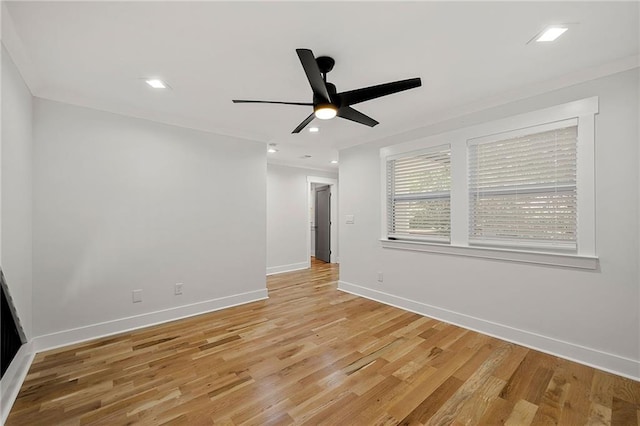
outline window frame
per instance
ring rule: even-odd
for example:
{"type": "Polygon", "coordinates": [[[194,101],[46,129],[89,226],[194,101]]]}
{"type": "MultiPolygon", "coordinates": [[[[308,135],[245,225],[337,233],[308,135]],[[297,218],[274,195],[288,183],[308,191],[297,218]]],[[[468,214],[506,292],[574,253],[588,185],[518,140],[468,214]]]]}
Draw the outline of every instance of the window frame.
{"type": "Polygon", "coordinates": [[[534,111],[405,142],[380,149],[381,190],[381,244],[383,248],[431,252],[530,263],[596,270],[598,263],[595,240],[596,225],[595,218],[595,116],[599,111],[599,98],[595,96],[534,111]],[[561,253],[526,247],[494,247],[471,245],[469,241],[469,203],[468,142],[473,140],[502,137],[506,134],[535,133],[535,129],[572,119],[578,120],[576,185],[577,189],[577,249],[575,253],[561,253]],[[449,243],[389,239],[387,235],[387,160],[400,156],[409,156],[413,153],[449,144],[451,148],[451,231],[449,243]]]}
{"type": "MultiPolygon", "coordinates": [[[[516,240],[498,239],[484,238],[474,239],[469,231],[469,246],[477,247],[512,248],[527,250],[556,251],[577,254],[577,244],[556,242],[543,240],[528,240],[524,239],[516,240]]],[[[467,153],[469,154],[472,148],[482,144],[498,142],[547,132],[569,127],[576,127],[577,134],[578,121],[576,117],[570,119],[557,121],[527,128],[483,137],[475,138],[467,140],[467,153]]],[[[525,195],[543,190],[553,189],[555,185],[548,185],[540,184],[536,190],[524,191],[525,195]]],[[[496,191],[505,193],[519,191],[519,189],[507,189],[501,188],[496,191]]],[[[468,164],[468,185],[471,180],[471,164],[468,164]]],[[[469,193],[469,206],[472,207],[472,190],[469,193]]],[[[576,178],[576,184],[570,187],[575,189],[577,198],[577,189],[578,183],[576,178]]],[[[468,220],[471,227],[471,213],[468,220]]],[[[577,157],[577,138],[576,140],[576,159],[577,157]]],[[[577,237],[577,220],[576,222],[576,239],[577,237]]]]}

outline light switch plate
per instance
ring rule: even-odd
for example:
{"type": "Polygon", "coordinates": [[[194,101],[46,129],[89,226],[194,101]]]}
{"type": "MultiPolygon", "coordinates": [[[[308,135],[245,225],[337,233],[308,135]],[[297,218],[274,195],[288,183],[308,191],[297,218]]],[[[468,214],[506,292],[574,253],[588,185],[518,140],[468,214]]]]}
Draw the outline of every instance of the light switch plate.
{"type": "Polygon", "coordinates": [[[355,219],[354,216],[355,215],[346,215],[346,224],[354,224],[355,219]]]}

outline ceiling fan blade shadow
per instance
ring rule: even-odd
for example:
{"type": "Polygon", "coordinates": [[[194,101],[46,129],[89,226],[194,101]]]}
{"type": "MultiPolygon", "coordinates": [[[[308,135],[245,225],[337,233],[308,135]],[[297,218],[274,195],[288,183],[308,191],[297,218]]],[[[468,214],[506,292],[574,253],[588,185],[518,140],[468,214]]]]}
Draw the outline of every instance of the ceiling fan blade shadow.
{"type": "Polygon", "coordinates": [[[421,85],[421,78],[412,78],[368,87],[344,92],[337,94],[341,101],[341,105],[346,106],[352,105],[380,97],[422,86],[421,85]]]}
{"type": "Polygon", "coordinates": [[[313,103],[303,102],[297,102],[275,101],[270,101],[250,100],[232,100],[233,103],[258,103],[273,104],[294,105],[309,106],[313,106],[313,103]]]}
{"type": "Polygon", "coordinates": [[[364,114],[348,106],[342,107],[338,110],[337,116],[352,121],[372,127],[376,126],[379,122],[364,114]]]}
{"type": "Polygon", "coordinates": [[[298,133],[312,121],[315,117],[315,113],[312,112],[309,116],[298,125],[292,132],[294,134],[298,133]]]}
{"type": "Polygon", "coordinates": [[[316,60],[311,50],[307,49],[295,49],[298,55],[314,94],[318,99],[324,103],[330,103],[330,96],[316,60]]]}

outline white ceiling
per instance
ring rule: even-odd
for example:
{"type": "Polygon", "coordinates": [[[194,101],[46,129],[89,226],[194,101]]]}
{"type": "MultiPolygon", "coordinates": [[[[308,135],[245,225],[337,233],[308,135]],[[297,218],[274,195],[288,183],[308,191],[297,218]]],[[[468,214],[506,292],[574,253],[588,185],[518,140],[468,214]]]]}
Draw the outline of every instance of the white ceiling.
{"type": "Polygon", "coordinates": [[[606,64],[636,64],[639,50],[639,2],[279,2],[146,2],[5,2],[12,22],[10,37],[3,32],[3,41],[21,69],[34,95],[143,118],[278,144],[279,153],[269,155],[272,162],[326,169],[336,168],[328,163],[337,157],[339,148],[375,140],[433,122],[465,107],[498,98],[502,94],[525,93],[527,87],[541,87],[542,83],[579,75],[589,69],[617,69],[606,64]],[[313,122],[321,128],[320,133],[291,135],[291,130],[311,112],[311,107],[231,104],[231,98],[311,102],[311,91],[294,49],[303,47],[335,58],[336,66],[327,78],[342,91],[407,78],[422,77],[423,87],[356,105],[357,109],[381,122],[375,129],[340,119],[313,122]],[[526,43],[547,24],[573,23],[569,31],[554,43],[526,43]],[[159,77],[170,83],[171,91],[154,91],[144,84],[143,77],[159,77]],[[304,154],[313,155],[308,160],[298,158],[304,154]]]}

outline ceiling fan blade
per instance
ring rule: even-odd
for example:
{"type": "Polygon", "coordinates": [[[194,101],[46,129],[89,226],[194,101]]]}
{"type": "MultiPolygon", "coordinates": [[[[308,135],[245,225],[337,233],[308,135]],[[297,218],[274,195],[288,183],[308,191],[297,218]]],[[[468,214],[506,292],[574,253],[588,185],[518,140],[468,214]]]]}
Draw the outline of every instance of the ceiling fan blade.
{"type": "Polygon", "coordinates": [[[259,103],[274,104],[295,105],[309,106],[313,106],[313,103],[295,102],[275,101],[271,101],[249,100],[232,100],[233,103],[259,103]]]}
{"type": "Polygon", "coordinates": [[[342,118],[349,120],[372,127],[376,126],[379,122],[364,114],[348,106],[339,108],[337,115],[342,118]]]}
{"type": "Polygon", "coordinates": [[[421,86],[421,78],[413,78],[404,80],[382,84],[374,86],[343,92],[338,95],[343,106],[348,106],[380,97],[407,90],[421,86]]]}
{"type": "Polygon", "coordinates": [[[308,117],[297,126],[292,132],[293,133],[299,133],[305,127],[315,118],[315,114],[313,113],[311,113],[308,117]]]}
{"type": "Polygon", "coordinates": [[[312,51],[308,49],[295,49],[298,55],[314,94],[317,97],[324,103],[330,103],[330,97],[324,80],[312,51]]]}

